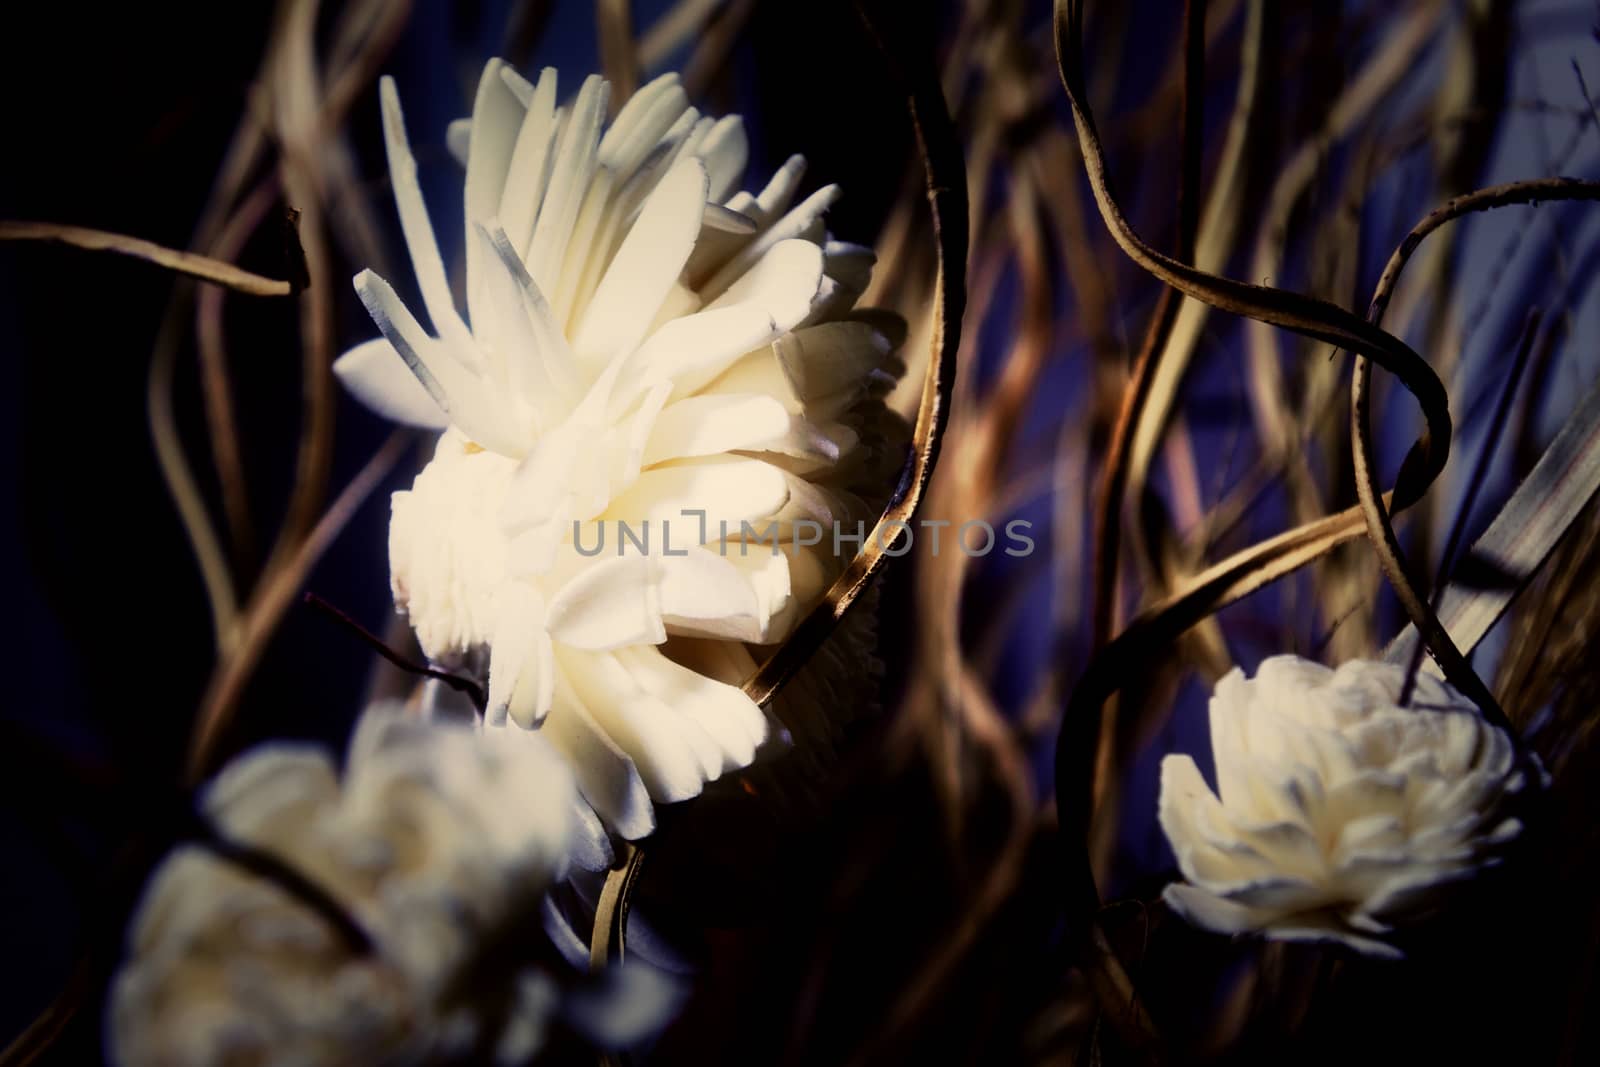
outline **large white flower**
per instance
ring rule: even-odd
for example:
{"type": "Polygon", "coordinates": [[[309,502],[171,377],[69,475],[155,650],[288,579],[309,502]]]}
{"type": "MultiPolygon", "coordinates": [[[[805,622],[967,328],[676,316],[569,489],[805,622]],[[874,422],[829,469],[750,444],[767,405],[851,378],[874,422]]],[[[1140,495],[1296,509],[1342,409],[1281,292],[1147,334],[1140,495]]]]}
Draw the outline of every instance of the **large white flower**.
{"type": "Polygon", "coordinates": [[[204,794],[204,812],[224,838],[270,855],[316,885],[349,913],[374,942],[370,951],[358,954],[326,919],[286,889],[195,845],[180,847],[157,868],[129,931],[129,956],[112,987],[109,1032],[117,1062],[132,1065],[420,1063],[487,1050],[510,1062],[524,1062],[561,999],[551,975],[521,963],[486,979],[495,989],[479,990],[478,966],[539,909],[542,893],[564,873],[575,822],[573,780],[539,736],[430,725],[401,718],[392,704],[367,714],[357,733],[342,780],[326,753],[306,746],[272,745],[230,763],[204,794]]]}
{"type": "Polygon", "coordinates": [[[1162,764],[1159,818],[1188,884],[1173,884],[1164,892],[1167,903],[1194,924],[1229,935],[1253,932],[1280,939],[1338,941],[1373,955],[1398,956],[1400,951],[1385,938],[1399,924],[1435,909],[1442,888],[1497,862],[1499,848],[1519,834],[1522,824],[1508,813],[1508,802],[1543,771],[1520,755],[1511,737],[1485,721],[1468,699],[1424,671],[1417,676],[1409,707],[1397,704],[1407,671],[1383,662],[1351,661],[1335,670],[1291,655],[1264,660],[1253,680],[1236,668],[1219,682],[1210,703],[1210,725],[1219,791],[1213,794],[1189,755],[1167,755],[1162,764]]]}
{"type": "Polygon", "coordinates": [[[487,657],[490,724],[539,725],[575,769],[582,794],[609,829],[636,838],[654,828],[653,803],[685,800],[725,771],[747,766],[768,734],[767,717],[737,688],[756,663],[748,646],[777,643],[856,550],[831,535],[871,524],[898,464],[880,395],[895,380],[901,327],[890,316],[852,310],[874,262],[869,250],[827,239],[822,216],[839,191],[828,185],[792,207],[804,161],[793,157],[757,195],[738,191],[748,150],[739,118],[702,118],[673,74],[642,87],[606,127],[609,84],[594,76],[561,108],[554,69],[531,84],[498,60],[484,69],[469,125],[452,126],[450,142],[465,164],[465,319],[456,303],[422,198],[393,82],[382,83],[383,119],[396,202],[432,331],[424,330],[384,280],[364,271],[354,283],[384,336],[344,354],[335,368],[357,396],[394,419],[444,431],[434,457],[408,492],[394,494],[390,547],[393,593],[432,660],[469,667],[487,657]]]}

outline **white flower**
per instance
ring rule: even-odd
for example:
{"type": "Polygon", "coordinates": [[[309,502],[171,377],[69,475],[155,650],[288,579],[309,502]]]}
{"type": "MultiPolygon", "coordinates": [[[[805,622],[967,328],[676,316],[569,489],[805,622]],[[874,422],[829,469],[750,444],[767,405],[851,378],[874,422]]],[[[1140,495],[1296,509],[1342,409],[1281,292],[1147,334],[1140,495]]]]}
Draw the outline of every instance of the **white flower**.
{"type": "Polygon", "coordinates": [[[1442,888],[1497,862],[1497,850],[1521,831],[1521,823],[1506,813],[1509,800],[1543,772],[1520,756],[1511,737],[1485,721],[1467,699],[1425,671],[1418,674],[1409,707],[1397,705],[1406,670],[1383,662],[1351,661],[1334,670],[1290,655],[1265,660],[1252,680],[1236,668],[1219,682],[1210,703],[1210,727],[1219,791],[1214,795],[1188,755],[1167,755],[1162,764],[1159,818],[1189,885],[1175,883],[1164,892],[1167,904],[1195,925],[1225,934],[1258,933],[1277,939],[1338,941],[1375,956],[1399,956],[1399,950],[1385,938],[1397,924],[1435,909],[1442,888]]]}
{"type": "Polygon", "coordinates": [[[507,978],[516,993],[510,1018],[485,1031],[503,1004],[471,995],[471,969],[483,952],[538,909],[544,890],[564,873],[573,828],[574,790],[567,770],[538,735],[429,725],[402,718],[391,706],[380,706],[367,714],[354,740],[342,783],[329,757],[318,749],[280,744],[259,749],[230,763],[204,795],[204,812],[225,839],[268,853],[331,895],[373,939],[372,952],[356,954],[324,917],[281,887],[195,845],[179,847],[157,868],[130,928],[128,959],[114,982],[110,1005],[110,1036],[117,1062],[132,1065],[419,1063],[487,1046],[520,1063],[538,1043],[560,996],[551,978],[529,966],[507,978]]]}
{"type": "Polygon", "coordinates": [[[456,305],[422,197],[392,81],[382,83],[383,118],[396,201],[432,332],[423,329],[384,280],[364,271],[354,283],[384,336],[346,353],[334,368],[360,399],[397,420],[444,431],[431,464],[393,502],[390,551],[393,593],[431,660],[470,669],[487,654],[490,723],[540,727],[574,768],[582,793],[607,828],[634,839],[654,829],[653,803],[687,800],[724,772],[748,766],[769,732],[765,714],[738,689],[757,661],[747,646],[779,642],[856,550],[834,551],[833,529],[872,525],[899,463],[880,396],[896,377],[897,319],[852,308],[870,278],[869,250],[827,239],[822,216],[839,192],[829,185],[792,207],[804,161],[793,157],[758,195],[737,191],[748,153],[740,119],[700,117],[673,74],[642,87],[606,128],[607,82],[591,76],[566,107],[557,107],[554,69],[530,84],[499,60],[486,65],[469,125],[452,126],[451,144],[465,162],[466,318],[456,305]]]}

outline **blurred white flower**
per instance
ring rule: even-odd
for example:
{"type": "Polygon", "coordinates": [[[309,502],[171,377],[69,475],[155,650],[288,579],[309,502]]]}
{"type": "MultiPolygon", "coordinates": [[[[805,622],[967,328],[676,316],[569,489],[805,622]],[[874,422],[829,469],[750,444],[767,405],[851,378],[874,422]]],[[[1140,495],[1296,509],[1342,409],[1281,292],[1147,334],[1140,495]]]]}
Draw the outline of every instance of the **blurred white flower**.
{"type": "Polygon", "coordinates": [[[521,967],[485,995],[473,982],[485,949],[538,926],[542,893],[565,869],[573,825],[573,786],[567,770],[538,735],[423,724],[382,705],[367,714],[354,739],[342,783],[329,757],[317,749],[280,743],[233,760],[204,794],[203,811],[224,839],[269,855],[306,878],[341,905],[373,942],[371,951],[358,953],[324,916],[281,886],[194,844],[178,848],[157,868],[131,925],[127,959],[112,988],[109,1034],[117,1062],[130,1065],[417,1063],[470,1053],[521,1062],[537,1047],[561,996],[552,978],[534,967],[521,967]]]}
{"type": "Polygon", "coordinates": [[[1220,681],[1210,702],[1210,729],[1219,787],[1213,794],[1189,755],[1167,755],[1162,764],[1159,819],[1188,883],[1168,886],[1164,900],[1195,925],[1226,934],[1257,933],[1276,939],[1337,941],[1374,956],[1401,955],[1386,938],[1398,924],[1421,917],[1437,907],[1441,889],[1498,862],[1497,851],[1521,831],[1521,823],[1506,812],[1511,799],[1543,774],[1535,761],[1521,757],[1511,737],[1485,721],[1466,697],[1424,671],[1418,674],[1409,707],[1397,705],[1406,672],[1401,666],[1369,661],[1349,661],[1335,670],[1291,655],[1266,659],[1252,680],[1236,668],[1220,681]]]}
{"type": "Polygon", "coordinates": [[[594,76],[561,108],[554,69],[531,85],[500,60],[485,66],[470,122],[451,127],[450,144],[465,164],[466,318],[457,307],[421,194],[393,82],[382,83],[383,121],[397,205],[432,332],[425,331],[383,279],[364,271],[354,283],[384,336],[345,353],[334,368],[357,397],[394,419],[443,431],[434,457],[408,492],[394,494],[390,547],[393,594],[433,661],[471,669],[487,654],[490,723],[540,727],[575,770],[579,789],[607,828],[634,839],[654,829],[653,803],[688,799],[724,772],[749,765],[769,731],[766,716],[738,687],[756,663],[746,645],[779,642],[856,550],[834,551],[834,523],[850,533],[874,520],[900,462],[881,397],[899,371],[893,352],[904,329],[892,316],[852,310],[873,267],[869,249],[827,239],[822,216],[839,192],[829,185],[791,207],[805,164],[793,157],[758,195],[738,191],[748,150],[740,119],[701,117],[673,74],[642,87],[606,127],[609,84],[594,76]],[[758,539],[774,524],[781,550],[758,539]]]}

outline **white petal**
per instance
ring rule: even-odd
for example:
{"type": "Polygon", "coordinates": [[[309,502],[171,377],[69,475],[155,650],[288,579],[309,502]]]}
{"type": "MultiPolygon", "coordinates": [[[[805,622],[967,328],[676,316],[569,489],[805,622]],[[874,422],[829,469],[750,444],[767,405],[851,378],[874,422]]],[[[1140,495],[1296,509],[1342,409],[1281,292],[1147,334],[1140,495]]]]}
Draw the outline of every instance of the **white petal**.
{"type": "MultiPolygon", "coordinates": [[[[786,208],[805,171],[805,159],[795,154],[774,175],[759,198],[740,191],[727,199],[726,206],[753,219],[759,227],[766,227],[786,208]]],[[[697,247],[684,273],[698,289],[736,254],[748,246],[753,238],[742,235],[725,234],[713,231],[697,247]]]]}
{"type": "MultiPolygon", "coordinates": [[[[1248,907],[1261,909],[1277,914],[1311,913],[1336,902],[1323,887],[1288,877],[1275,877],[1260,881],[1231,887],[1224,893],[1219,894],[1231,901],[1248,907]]],[[[1216,890],[1206,887],[1210,891],[1216,890]]]]}
{"type": "Polygon", "coordinates": [[[474,334],[485,352],[492,388],[500,393],[500,405],[515,421],[524,444],[532,444],[541,429],[558,421],[562,414],[557,398],[565,393],[553,384],[549,371],[562,355],[551,351],[542,336],[536,314],[521,282],[526,276],[516,255],[503,256],[509,245],[501,230],[489,231],[482,222],[472,222],[467,235],[468,245],[477,250],[480,283],[485,299],[474,334]]]}
{"type": "Polygon", "coordinates": [[[332,367],[335,374],[349,391],[368,408],[396,422],[420,428],[441,431],[449,425],[448,417],[389,341],[381,337],[357,345],[336,359],[332,367]]]}
{"type": "Polygon", "coordinates": [[[758,664],[748,648],[744,644],[722,641],[679,640],[670,642],[662,648],[670,649],[672,659],[705,676],[736,687],[741,687],[756,673],[758,664]]]}
{"type": "MultiPolygon", "coordinates": [[[[536,92],[535,86],[510,65],[502,61],[499,70],[502,81],[525,112],[532,105],[536,92]]],[[[514,137],[520,125],[520,116],[518,122],[513,124],[512,136],[514,137]]]]}
{"type": "Polygon", "coordinates": [[[807,317],[822,277],[821,249],[804,241],[785,241],[771,249],[758,265],[703,311],[665,323],[631,355],[626,380],[636,380],[635,388],[662,380],[674,381],[674,396],[683,397],[705,386],[747,352],[763,346],[807,317]]]}
{"type": "Polygon", "coordinates": [[[661,179],[684,155],[683,149],[703,121],[698,110],[691,107],[682,111],[655,145],[648,151],[627,183],[634,193],[634,199],[624,207],[630,217],[636,208],[661,179]]]}
{"type": "Polygon", "coordinates": [[[548,187],[525,259],[530,273],[540,289],[548,295],[557,288],[570,237],[594,172],[597,141],[609,93],[609,84],[598,76],[589,76],[580,90],[558,140],[548,187]]]}
{"type": "Polygon", "coordinates": [[[500,511],[499,524],[513,540],[513,565],[517,572],[535,578],[550,567],[553,553],[569,530],[563,528],[573,517],[588,518],[589,514],[573,504],[581,484],[605,478],[604,456],[599,450],[585,447],[584,426],[570,420],[541,436],[532,450],[521,461],[500,511]]]}
{"type": "Polygon", "coordinates": [[[551,712],[541,729],[572,769],[579,790],[605,823],[627,839],[634,840],[648,835],[655,827],[654,814],[648,791],[635,763],[597,722],[566,680],[564,671],[558,671],[555,697],[551,712]]]}
{"type": "Polygon", "coordinates": [[[1453,871],[1443,871],[1430,867],[1414,867],[1380,880],[1376,888],[1366,895],[1362,903],[1360,913],[1363,918],[1386,923],[1402,920],[1410,916],[1424,911],[1433,904],[1440,891],[1451,883],[1471,878],[1479,869],[1470,865],[1453,871]]]}
{"type": "Polygon", "coordinates": [[[1232,861],[1239,864],[1220,879],[1225,885],[1244,882],[1257,873],[1263,859],[1255,855],[1231,857],[1217,846],[1231,843],[1222,838],[1216,823],[1226,821],[1220,810],[1221,806],[1205,783],[1191,756],[1179,753],[1165,756],[1160,766],[1159,822],[1175,853],[1184,876],[1193,882],[1205,884],[1205,880],[1194,859],[1197,851],[1213,857],[1206,873],[1210,873],[1219,864],[1232,861]]]}
{"type": "Polygon", "coordinates": [[[731,531],[737,531],[741,520],[761,520],[778,513],[790,499],[788,480],[781,471],[761,461],[739,457],[720,457],[702,461],[687,461],[682,464],[643,471],[633,486],[613,500],[604,517],[636,523],[644,519],[656,527],[670,521],[675,529],[688,526],[696,520],[683,517],[685,509],[705,510],[709,536],[715,537],[719,524],[726,521],[731,531]]]}
{"type": "Polygon", "coordinates": [[[766,308],[754,303],[745,303],[697,313],[665,323],[628,357],[628,368],[622,376],[625,389],[618,397],[627,396],[626,386],[639,392],[658,382],[673,382],[679,395],[692,391],[694,382],[714,377],[746,352],[766,344],[779,333],[779,327],[766,308]]]}
{"type": "MultiPolygon", "coordinates": [[[[509,162],[497,213],[513,247],[520,251],[527,248],[532,238],[534,225],[548,182],[557,128],[556,113],[557,72],[548,66],[542,71],[519,128],[509,162]]],[[[501,73],[511,70],[506,66],[501,73]]]]}
{"type": "Polygon", "coordinates": [[[397,89],[393,78],[386,76],[380,80],[380,102],[391,181],[404,235],[428,314],[439,335],[460,344],[467,340],[467,330],[453,301],[445,268],[423,198],[417,175],[417,166],[408,143],[397,89]]]}
{"type": "Polygon", "coordinates": [[[1246,736],[1246,728],[1252,697],[1249,681],[1240,668],[1235,667],[1218,681],[1208,706],[1210,734],[1216,768],[1219,798],[1231,810],[1267,817],[1266,810],[1271,806],[1257,803],[1258,783],[1251,766],[1246,736]]]}
{"type": "Polygon", "coordinates": [[[487,718],[492,725],[502,725],[508,718],[524,728],[536,727],[546,718],[553,701],[555,673],[551,638],[547,629],[544,599],[534,587],[525,583],[511,582],[499,591],[498,615],[491,640],[487,718]]]}
{"type": "Polygon", "coordinates": [[[803,240],[807,243],[822,216],[840,196],[840,186],[830,185],[818,190],[782,218],[766,229],[718,270],[700,289],[703,295],[709,298],[715,298],[724,292],[749,271],[772,249],[780,244],[793,240],[803,240]]]}
{"type": "Polygon", "coordinates": [[[750,217],[714,202],[706,202],[701,226],[705,229],[729,234],[740,235],[753,234],[757,229],[757,222],[750,217]]]}
{"type": "Polygon", "coordinates": [[[704,755],[698,751],[683,728],[687,724],[659,703],[648,701],[629,675],[609,653],[575,653],[560,648],[557,657],[576,694],[618,747],[630,755],[654,801],[675,803],[699,795],[706,779],[706,761],[712,758],[709,738],[704,739],[708,749],[704,755]]]}
{"type": "Polygon", "coordinates": [[[604,360],[637,345],[681,270],[698,235],[707,191],[707,173],[701,161],[692,159],[677,164],[645,202],[639,218],[622,243],[593,296],[575,337],[574,346],[579,353],[604,360]]]}
{"type": "Polygon", "coordinates": [[[1398,948],[1384,941],[1365,936],[1329,917],[1311,915],[1295,917],[1272,925],[1263,932],[1274,940],[1320,943],[1339,943],[1371,957],[1386,959],[1401,959],[1404,955],[1398,948]]]}
{"type": "Polygon", "coordinates": [[[865,323],[848,321],[828,323],[795,331],[777,339],[773,346],[774,352],[797,397],[815,418],[833,417],[845,410],[865,393],[871,385],[885,381],[883,369],[890,353],[887,339],[865,323]]]}
{"type": "MultiPolygon", "coordinates": [[[[695,718],[655,697],[624,664],[616,653],[604,653],[587,657],[591,668],[588,675],[591,681],[601,683],[610,696],[607,707],[617,709],[642,746],[656,748],[661,746],[654,739],[670,734],[672,747],[686,747],[697,763],[696,776],[700,781],[690,785],[686,776],[681,783],[697,794],[702,783],[718,779],[723,771],[725,756],[720,746],[695,718]]],[[[663,800],[677,799],[666,794],[677,790],[670,788],[658,795],[663,800]]],[[[649,760],[637,755],[635,761],[643,766],[649,760]]]]}
{"type": "Polygon", "coordinates": [[[689,397],[668,405],[656,419],[643,459],[646,466],[676,458],[709,455],[737,450],[755,450],[786,435],[790,428],[790,414],[781,401],[766,395],[707,395],[689,397]]]}
{"type": "Polygon", "coordinates": [[[735,190],[743,174],[748,158],[749,146],[742,119],[735,114],[718,120],[698,147],[697,155],[704,160],[710,179],[708,200],[720,204],[735,190]]]}
{"type": "Polygon", "coordinates": [[[707,117],[699,117],[675,153],[674,165],[681,160],[698,156],[701,148],[717,124],[717,120],[707,117]]]}
{"type": "Polygon", "coordinates": [[[736,686],[715,680],[675,662],[653,647],[632,647],[614,654],[628,668],[640,685],[670,707],[677,708],[693,718],[714,738],[725,754],[724,770],[734,770],[749,766],[768,734],[768,720],[758,705],[736,686]]]}
{"type": "Polygon", "coordinates": [[[218,822],[223,829],[242,840],[259,842],[295,824],[301,824],[318,808],[335,802],[339,792],[338,778],[326,753],[312,746],[275,742],[253,750],[248,756],[229,762],[205,790],[201,801],[207,815],[218,822]]]}
{"type": "Polygon", "coordinates": [[[824,246],[825,272],[855,294],[859,295],[869,286],[877,255],[869,247],[842,241],[828,241],[824,246]]]}
{"type": "MultiPolygon", "coordinates": [[[[563,259],[556,296],[553,305],[557,321],[567,325],[574,321],[574,308],[581,302],[586,306],[591,294],[579,291],[590,258],[597,253],[596,237],[606,215],[615,183],[615,176],[608,168],[598,167],[594,172],[567,244],[568,252],[563,259]]],[[[605,366],[605,360],[595,360],[590,368],[591,372],[605,366]]]]}
{"type": "Polygon", "coordinates": [[[450,121],[447,127],[446,134],[447,149],[459,165],[465,168],[470,154],[470,141],[472,122],[471,118],[461,118],[450,121]]]}
{"type": "Polygon", "coordinates": [[[792,415],[800,415],[805,409],[805,404],[796,392],[794,383],[783,367],[771,344],[745,354],[714,380],[703,387],[699,395],[709,396],[724,395],[767,395],[779,400],[792,415]]]}
{"type": "Polygon", "coordinates": [[[847,423],[835,420],[846,415],[864,390],[860,387],[803,402],[797,395],[792,377],[784,371],[774,344],[747,354],[690,399],[709,402],[721,400],[730,402],[757,395],[775,400],[789,415],[787,429],[766,441],[731,447],[746,451],[762,451],[785,457],[779,463],[796,474],[810,475],[838,463],[860,444],[860,434],[847,423]]]}
{"type": "Polygon", "coordinates": [[[1291,822],[1247,826],[1230,815],[1203,780],[1191,757],[1175,753],[1162,759],[1159,818],[1186,877],[1200,887],[1240,903],[1283,910],[1327,904],[1334,893],[1325,886],[1326,862],[1319,841],[1298,824],[1291,822]]]}
{"type": "Polygon", "coordinates": [[[1353,858],[1364,855],[1377,855],[1407,848],[1409,838],[1408,828],[1401,816],[1378,811],[1346,820],[1339,828],[1338,834],[1330,849],[1333,855],[1340,858],[1353,858]]]}
{"type": "MultiPolygon", "coordinates": [[[[489,59],[481,73],[472,113],[473,129],[467,166],[464,195],[465,219],[467,226],[494,218],[499,213],[509,165],[526,110],[502,75],[507,66],[500,59],[489,59]]],[[[474,330],[490,309],[482,277],[484,248],[469,241],[466,257],[468,306],[474,330]]]]}
{"type": "Polygon", "coordinates": [[[622,491],[636,480],[644,463],[646,449],[670,391],[670,384],[663,382],[651,388],[618,430],[622,432],[613,435],[613,465],[608,499],[622,491]]]}
{"type": "Polygon", "coordinates": [[[778,217],[788,207],[806,171],[806,160],[802,155],[796,154],[790,156],[774,174],[762,192],[756,198],[756,206],[764,224],[778,217]]]}
{"type": "Polygon", "coordinates": [[[809,325],[837,320],[849,314],[869,285],[875,256],[871,250],[862,246],[829,240],[823,242],[825,263],[825,279],[811,315],[807,321],[809,325]]]}
{"type": "Polygon", "coordinates": [[[506,274],[516,285],[521,298],[521,307],[532,330],[532,346],[507,353],[509,381],[518,394],[529,398],[547,423],[557,421],[560,413],[570,411],[584,394],[576,370],[576,361],[547,301],[529,274],[506,233],[491,226],[487,232],[506,274]]]}
{"type": "MultiPolygon", "coordinates": [[[[767,624],[774,611],[784,606],[787,598],[787,568],[782,557],[765,557],[770,567],[741,569],[732,557],[723,557],[713,550],[693,548],[686,555],[660,559],[661,573],[659,603],[664,621],[673,634],[765,643],[767,624]],[[774,590],[770,579],[758,588],[757,579],[767,579],[772,568],[779,570],[781,586],[774,590]]],[[[760,564],[763,557],[746,557],[760,564]]]]}
{"type": "Polygon", "coordinates": [[[1163,891],[1163,900],[1174,911],[1191,924],[1216,933],[1234,935],[1262,930],[1270,922],[1271,915],[1230,902],[1198,888],[1181,884],[1172,884],[1163,891]]]}
{"type": "Polygon", "coordinates": [[[845,423],[834,422],[818,424],[808,418],[791,416],[790,428],[786,434],[762,446],[762,451],[774,454],[774,461],[790,472],[810,477],[836,464],[858,446],[861,436],[845,423]]]}
{"type": "Polygon", "coordinates": [[[687,96],[676,73],[665,73],[638,89],[622,108],[602,139],[598,152],[600,163],[615,169],[624,183],[637,171],[652,151],[680,119],[687,108],[687,96]]]}
{"type": "Polygon", "coordinates": [[[366,308],[382,332],[451,422],[482,446],[514,456],[522,445],[514,428],[505,424],[502,410],[479,378],[452,354],[457,349],[429,338],[389,284],[368,269],[355,277],[354,285],[366,308]]]}
{"type": "Polygon", "coordinates": [[[716,298],[707,304],[708,311],[743,303],[761,307],[775,320],[780,331],[790,330],[808,315],[823,275],[823,255],[821,249],[810,242],[796,239],[781,241],[765,249],[761,257],[740,273],[716,298]]]}
{"type": "Polygon", "coordinates": [[[589,650],[607,650],[627,645],[660,643],[666,638],[657,588],[660,578],[654,558],[637,554],[605,559],[583,567],[550,599],[548,624],[551,636],[562,644],[589,650]]]}

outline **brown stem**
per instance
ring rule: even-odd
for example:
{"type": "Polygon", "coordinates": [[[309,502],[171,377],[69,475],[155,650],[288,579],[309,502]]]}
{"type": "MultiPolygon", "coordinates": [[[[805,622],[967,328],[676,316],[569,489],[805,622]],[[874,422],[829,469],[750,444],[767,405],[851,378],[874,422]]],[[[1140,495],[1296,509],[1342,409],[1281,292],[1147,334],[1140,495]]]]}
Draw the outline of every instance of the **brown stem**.
{"type": "Polygon", "coordinates": [[[92,251],[109,251],[145,260],[182,274],[252,296],[275,297],[288,296],[294,291],[289,281],[270,279],[220,260],[190,252],[172,250],[143,239],[80,226],[28,221],[0,221],[0,241],[53,241],[92,251]]]}

